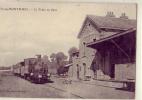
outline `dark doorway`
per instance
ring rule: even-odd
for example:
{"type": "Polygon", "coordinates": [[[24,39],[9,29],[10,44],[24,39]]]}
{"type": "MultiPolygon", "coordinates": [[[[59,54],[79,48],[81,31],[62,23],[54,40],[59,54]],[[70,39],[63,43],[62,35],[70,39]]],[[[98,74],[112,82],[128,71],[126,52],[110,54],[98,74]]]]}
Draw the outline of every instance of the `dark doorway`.
{"type": "Polygon", "coordinates": [[[115,78],[115,64],[111,64],[110,75],[111,78],[115,78]]]}
{"type": "Polygon", "coordinates": [[[79,65],[77,63],[77,79],[80,79],[79,72],[79,65]]]}

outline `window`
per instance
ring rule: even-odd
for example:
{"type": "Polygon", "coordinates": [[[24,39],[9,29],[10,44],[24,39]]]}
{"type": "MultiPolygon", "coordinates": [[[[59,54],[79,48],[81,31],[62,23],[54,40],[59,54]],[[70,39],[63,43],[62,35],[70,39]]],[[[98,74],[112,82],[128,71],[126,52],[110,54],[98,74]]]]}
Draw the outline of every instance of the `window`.
{"type": "Polygon", "coordinates": [[[86,66],[86,63],[83,63],[83,66],[86,66]]]}

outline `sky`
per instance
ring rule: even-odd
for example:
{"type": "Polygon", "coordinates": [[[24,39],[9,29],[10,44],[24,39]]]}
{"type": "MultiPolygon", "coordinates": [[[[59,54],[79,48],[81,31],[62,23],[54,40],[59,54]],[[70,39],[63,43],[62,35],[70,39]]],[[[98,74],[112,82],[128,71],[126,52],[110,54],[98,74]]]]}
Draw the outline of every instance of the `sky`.
{"type": "Polygon", "coordinates": [[[79,32],[83,22],[87,14],[92,15],[105,16],[108,10],[109,11],[113,11],[117,18],[118,17],[122,14],[121,13],[125,12],[127,16],[131,19],[136,19],[136,5],[134,4],[128,4],[100,3],[51,3],[43,2],[45,3],[29,2],[7,2],[9,1],[0,3],[0,8],[26,8],[31,9],[38,8],[51,9],[55,9],[55,11],[36,11],[32,10],[24,11],[18,11],[20,10],[14,11],[10,10],[8,11],[4,10],[0,10],[0,55],[1,57],[0,62],[0,66],[9,66],[23,60],[25,58],[31,57],[35,57],[36,54],[40,54],[50,56],[50,54],[55,53],[61,51],[68,55],[68,52],[69,48],[74,47],[72,46],[78,47],[79,43],[79,39],[77,39],[77,36],[79,32]]]}

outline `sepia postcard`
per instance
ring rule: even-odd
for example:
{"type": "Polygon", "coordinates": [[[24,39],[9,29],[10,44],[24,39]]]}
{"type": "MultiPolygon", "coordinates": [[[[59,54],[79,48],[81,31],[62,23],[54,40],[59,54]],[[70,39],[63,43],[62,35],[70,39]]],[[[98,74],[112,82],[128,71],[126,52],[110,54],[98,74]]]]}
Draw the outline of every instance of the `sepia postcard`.
{"type": "Polygon", "coordinates": [[[1,55],[0,64],[0,97],[3,98],[43,98],[50,99],[48,98],[69,99],[135,99],[136,95],[136,69],[137,55],[136,57],[137,49],[137,3],[126,3],[88,2],[47,2],[44,0],[42,2],[34,0],[5,0],[7,1],[2,0],[0,4],[0,57],[1,55]]]}

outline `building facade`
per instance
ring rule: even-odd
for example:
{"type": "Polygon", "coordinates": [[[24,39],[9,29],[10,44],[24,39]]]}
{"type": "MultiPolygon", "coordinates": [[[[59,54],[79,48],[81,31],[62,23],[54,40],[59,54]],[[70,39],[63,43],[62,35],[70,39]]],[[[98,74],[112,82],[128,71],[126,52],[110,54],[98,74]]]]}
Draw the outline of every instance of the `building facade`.
{"type": "Polygon", "coordinates": [[[79,55],[74,57],[73,58],[73,65],[75,76],[79,79],[86,79],[86,77],[101,79],[110,79],[114,78],[121,79],[125,79],[125,77],[123,76],[128,76],[126,77],[132,76],[129,78],[135,77],[134,72],[135,74],[135,53],[136,49],[135,45],[136,24],[136,20],[128,19],[128,17],[122,16],[119,18],[114,17],[116,16],[101,16],[87,15],[82,26],[80,31],[78,35],[79,43],[79,55]],[[116,38],[113,40],[111,38],[111,43],[109,43],[106,40],[111,37],[112,37],[116,38]],[[127,73],[126,71],[130,71],[130,75],[125,75],[127,73]],[[103,43],[99,42],[103,40],[103,43]],[[104,43],[105,40],[107,43],[104,43]],[[130,66],[132,67],[128,67],[128,65],[130,66]],[[129,52],[129,54],[126,53],[129,52]],[[134,70],[132,71],[129,70],[134,70]]]}

